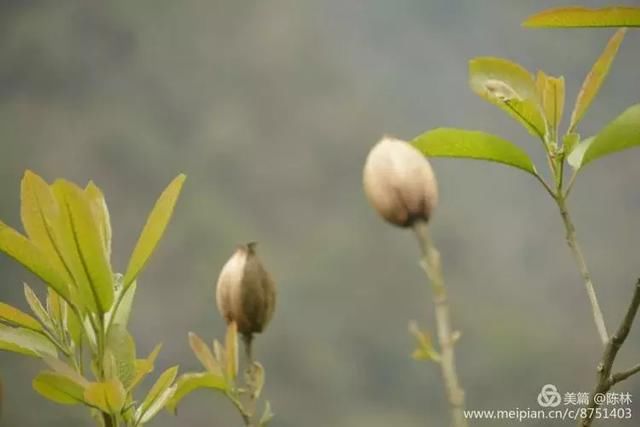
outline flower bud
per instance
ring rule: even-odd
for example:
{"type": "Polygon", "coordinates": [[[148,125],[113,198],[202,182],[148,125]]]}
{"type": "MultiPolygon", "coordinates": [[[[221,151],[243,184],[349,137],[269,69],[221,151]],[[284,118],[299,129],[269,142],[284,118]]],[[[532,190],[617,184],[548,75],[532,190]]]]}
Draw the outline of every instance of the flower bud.
{"type": "Polygon", "coordinates": [[[216,297],[218,309],[227,323],[236,322],[238,330],[244,337],[250,339],[253,333],[261,333],[272,318],[275,306],[275,284],[271,276],[265,269],[255,250],[256,243],[252,242],[245,245],[240,245],[236,251],[222,268],[217,284],[216,297]]]}
{"type": "Polygon", "coordinates": [[[370,203],[384,219],[393,224],[402,227],[410,227],[418,220],[428,221],[438,202],[438,193],[436,180],[432,169],[427,159],[415,147],[404,141],[389,137],[385,137],[371,149],[366,161],[363,174],[364,190],[370,203]]]}

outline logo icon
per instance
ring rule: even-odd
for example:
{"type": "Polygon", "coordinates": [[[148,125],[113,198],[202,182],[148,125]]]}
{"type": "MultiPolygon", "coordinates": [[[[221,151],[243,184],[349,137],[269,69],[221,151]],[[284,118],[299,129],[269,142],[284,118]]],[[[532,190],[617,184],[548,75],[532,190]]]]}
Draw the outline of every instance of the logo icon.
{"type": "Polygon", "coordinates": [[[542,387],[541,391],[538,395],[537,400],[538,404],[542,407],[556,407],[560,405],[562,398],[556,386],[552,384],[547,384],[542,387]]]}

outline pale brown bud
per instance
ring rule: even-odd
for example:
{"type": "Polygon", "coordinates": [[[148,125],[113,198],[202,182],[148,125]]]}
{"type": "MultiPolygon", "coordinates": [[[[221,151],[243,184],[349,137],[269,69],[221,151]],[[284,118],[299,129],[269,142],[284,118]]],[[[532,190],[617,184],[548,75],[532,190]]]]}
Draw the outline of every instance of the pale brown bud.
{"type": "Polygon", "coordinates": [[[384,219],[393,224],[402,227],[409,227],[419,220],[428,221],[438,202],[438,193],[436,180],[432,169],[427,159],[414,147],[407,142],[389,137],[385,137],[371,149],[366,161],[363,174],[364,190],[370,203],[384,219]]]}
{"type": "Polygon", "coordinates": [[[217,284],[216,297],[218,309],[228,323],[235,321],[239,332],[249,341],[253,333],[261,333],[272,318],[275,306],[275,283],[264,267],[255,250],[256,243],[252,242],[245,245],[240,245],[236,251],[222,268],[217,284]]]}

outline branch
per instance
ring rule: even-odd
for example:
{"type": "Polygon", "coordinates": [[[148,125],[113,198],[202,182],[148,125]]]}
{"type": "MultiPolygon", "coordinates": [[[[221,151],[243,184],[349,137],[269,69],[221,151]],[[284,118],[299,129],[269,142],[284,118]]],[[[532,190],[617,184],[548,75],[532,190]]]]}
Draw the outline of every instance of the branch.
{"type": "Polygon", "coordinates": [[[600,405],[594,401],[597,394],[605,394],[617,383],[640,371],[640,365],[637,366],[627,371],[615,374],[611,374],[615,360],[620,349],[628,336],[637,313],[640,306],[640,279],[637,280],[631,302],[624,317],[615,334],[609,339],[598,367],[598,382],[590,398],[587,414],[589,415],[581,420],[579,425],[583,427],[587,427],[591,425],[595,410],[600,405]]]}
{"type": "Polygon", "coordinates": [[[427,223],[423,221],[417,221],[414,226],[414,231],[418,239],[422,255],[421,263],[428,277],[432,283],[438,339],[440,345],[441,359],[439,363],[451,411],[453,427],[467,427],[468,424],[464,416],[464,391],[460,384],[456,370],[454,348],[455,338],[452,330],[446,290],[440,262],[440,255],[430,239],[427,223]]]}
{"type": "Polygon", "coordinates": [[[603,314],[600,308],[598,300],[588,267],[580,246],[577,240],[575,228],[568,211],[564,197],[562,195],[558,195],[555,200],[559,208],[560,212],[566,232],[566,240],[574,256],[583,279],[592,310],[594,321],[603,346],[606,346],[609,341],[608,334],[603,314]]]}

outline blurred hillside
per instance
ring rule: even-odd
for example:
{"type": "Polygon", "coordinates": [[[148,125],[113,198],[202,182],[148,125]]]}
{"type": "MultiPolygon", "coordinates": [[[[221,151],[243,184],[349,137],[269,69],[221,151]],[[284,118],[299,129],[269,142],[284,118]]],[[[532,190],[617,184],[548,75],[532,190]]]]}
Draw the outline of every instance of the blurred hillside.
{"type": "MultiPolygon", "coordinates": [[[[258,239],[262,254],[278,281],[279,299],[274,323],[257,342],[257,353],[268,371],[266,392],[277,414],[273,427],[413,427],[446,425],[447,416],[437,368],[408,359],[414,344],[406,330],[409,318],[432,329],[429,288],[425,285],[412,236],[383,224],[368,207],[361,191],[361,168],[368,149],[385,133],[408,139],[433,126],[456,126],[491,131],[516,141],[542,165],[539,147],[518,125],[471,93],[466,84],[466,62],[475,55],[502,56],[567,78],[567,104],[571,104],[582,80],[612,31],[525,30],[519,24],[525,17],[558,1],[314,1],[272,0],[257,2],[209,1],[0,1],[0,219],[19,227],[19,181],[27,167],[51,179],[95,180],[105,191],[114,226],[114,261],[122,270],[153,201],[172,177],[183,171],[189,177],[167,236],[141,279],[132,327],[144,355],[158,342],[164,343],[158,366],[179,363],[184,371],[198,366],[187,345],[189,329],[205,337],[221,336],[225,328],[214,306],[213,287],[219,270],[239,242],[258,239]]],[[[442,204],[434,220],[434,232],[443,256],[456,324],[462,331],[458,360],[471,409],[536,408],[535,397],[544,383],[555,383],[561,391],[590,391],[600,350],[583,287],[562,236],[560,219],[547,195],[532,178],[509,168],[479,163],[436,159],[433,163],[440,181],[442,204]]],[[[626,306],[638,269],[640,149],[612,156],[587,168],[569,200],[608,322],[617,322],[626,306]]],[[[31,388],[31,377],[42,367],[35,361],[1,353],[0,364],[5,396],[3,426],[91,426],[82,408],[63,408],[43,401],[31,388]]],[[[630,31],[609,77],[580,130],[590,136],[639,98],[640,32],[630,31]]],[[[240,422],[225,400],[203,393],[186,400],[178,418],[163,414],[153,426],[237,426],[240,422]]],[[[21,281],[36,281],[4,256],[0,257],[0,300],[24,307],[21,281]]],[[[619,359],[623,366],[639,362],[640,332],[634,329],[619,359]]],[[[620,387],[640,397],[640,378],[634,378],[620,387]]],[[[590,0],[579,3],[595,6],[610,2],[590,0]]]]}

